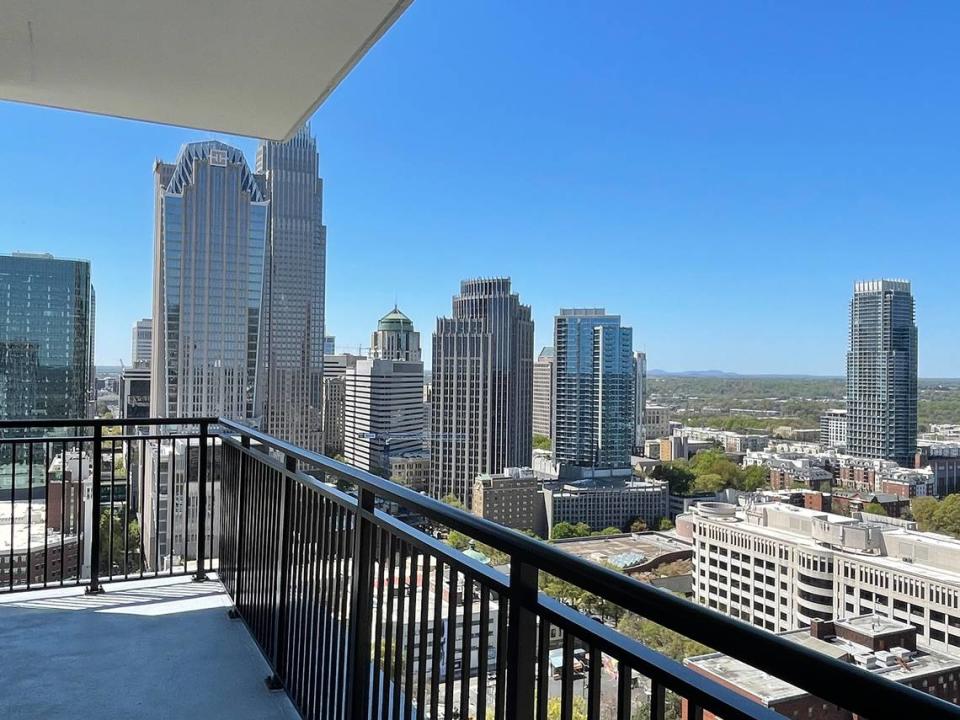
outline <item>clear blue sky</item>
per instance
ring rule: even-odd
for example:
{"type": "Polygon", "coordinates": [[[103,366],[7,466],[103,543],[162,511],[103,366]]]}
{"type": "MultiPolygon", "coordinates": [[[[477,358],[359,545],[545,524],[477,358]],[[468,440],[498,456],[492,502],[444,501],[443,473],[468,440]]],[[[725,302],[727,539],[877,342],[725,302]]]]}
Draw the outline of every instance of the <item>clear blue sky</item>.
{"type": "MultiPolygon", "coordinates": [[[[327,325],[341,349],[363,342],[395,297],[421,330],[427,349],[435,316],[447,313],[461,277],[509,274],[537,321],[537,346],[551,343],[552,315],[562,306],[602,306],[623,316],[652,368],[843,374],[848,302],[854,279],[886,276],[912,279],[917,302],[921,376],[959,376],[960,176],[960,7],[959,3],[809,2],[450,2],[418,0],[312,118],[320,146],[328,230],[327,325]]],[[[2,190],[0,194],[0,251],[31,250],[92,259],[98,295],[97,361],[106,365],[129,359],[130,324],[150,312],[153,217],[152,161],[174,159],[181,144],[209,134],[0,103],[2,190]]],[[[252,163],[255,142],[236,139],[252,163]]]]}

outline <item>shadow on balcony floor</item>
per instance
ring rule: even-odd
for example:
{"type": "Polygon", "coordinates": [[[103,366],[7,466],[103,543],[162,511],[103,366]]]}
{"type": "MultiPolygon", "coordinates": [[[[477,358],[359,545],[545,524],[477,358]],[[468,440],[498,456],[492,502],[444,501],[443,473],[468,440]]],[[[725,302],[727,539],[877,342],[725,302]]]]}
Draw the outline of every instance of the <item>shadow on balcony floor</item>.
{"type": "Polygon", "coordinates": [[[0,718],[56,720],[71,718],[133,718],[137,720],[190,718],[244,720],[294,719],[299,717],[284,693],[270,693],[262,682],[270,670],[243,625],[226,617],[229,599],[218,582],[194,583],[182,578],[112,584],[103,595],[86,596],[77,588],[39,591],[0,597],[0,646],[4,655],[0,667],[0,718]]]}

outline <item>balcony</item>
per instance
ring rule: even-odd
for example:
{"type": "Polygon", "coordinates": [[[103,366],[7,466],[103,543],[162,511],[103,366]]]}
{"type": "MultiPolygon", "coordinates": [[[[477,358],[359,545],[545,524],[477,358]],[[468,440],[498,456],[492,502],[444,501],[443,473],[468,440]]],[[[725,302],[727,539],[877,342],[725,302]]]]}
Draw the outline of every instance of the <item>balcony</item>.
{"type": "Polygon", "coordinates": [[[616,720],[719,717],[729,720],[774,720],[783,716],[538,591],[539,576],[547,573],[817,696],[825,702],[863,718],[960,718],[960,708],[687,601],[328,458],[305,451],[227,420],[163,420],[119,427],[102,420],[3,422],[0,449],[0,540],[0,634],[8,661],[0,667],[0,716],[23,718],[113,717],[501,719],[616,720]],[[399,508],[436,526],[459,531],[509,557],[508,573],[501,572],[386,513],[382,508],[399,508]]]}

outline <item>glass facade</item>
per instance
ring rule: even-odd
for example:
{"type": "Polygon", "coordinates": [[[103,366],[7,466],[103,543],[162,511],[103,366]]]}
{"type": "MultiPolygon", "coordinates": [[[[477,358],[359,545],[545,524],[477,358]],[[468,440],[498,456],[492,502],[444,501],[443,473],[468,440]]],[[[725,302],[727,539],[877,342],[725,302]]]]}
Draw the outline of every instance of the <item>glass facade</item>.
{"type": "Polygon", "coordinates": [[[636,371],[632,348],[632,329],[620,326],[620,317],[606,314],[602,308],[594,309],[563,309],[555,319],[556,392],[555,397],[555,460],[562,465],[595,468],[628,468],[635,435],[635,389],[636,371]]]}
{"type": "Polygon", "coordinates": [[[316,143],[304,126],[292,139],[285,143],[262,142],[258,148],[256,170],[265,177],[270,206],[268,266],[265,282],[263,341],[267,359],[261,380],[264,402],[264,428],[268,433],[310,450],[323,451],[323,380],[326,229],[322,221],[322,181],[318,175],[319,162],[316,143]]]}
{"type": "Polygon", "coordinates": [[[48,255],[15,254],[0,256],[0,419],[85,417],[91,414],[95,398],[93,356],[94,334],[94,304],[90,263],[86,261],[61,259],[48,255]]]}
{"type": "Polygon", "coordinates": [[[264,193],[263,178],[251,173],[240,150],[216,141],[185,145],[175,165],[156,164],[158,221],[155,256],[154,345],[156,362],[152,370],[152,414],[163,417],[223,416],[252,421],[260,416],[258,377],[262,360],[260,339],[269,205],[264,193]]]}

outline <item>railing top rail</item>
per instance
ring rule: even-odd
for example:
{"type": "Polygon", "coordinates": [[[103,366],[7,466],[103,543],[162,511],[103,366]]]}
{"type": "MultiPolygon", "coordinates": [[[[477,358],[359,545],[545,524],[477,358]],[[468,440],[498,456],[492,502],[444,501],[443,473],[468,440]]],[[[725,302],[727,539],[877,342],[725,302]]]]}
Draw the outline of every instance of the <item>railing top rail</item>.
{"type": "Polygon", "coordinates": [[[591,592],[628,610],[797,686],[822,699],[874,720],[886,717],[925,717],[960,718],[960,707],[910,687],[887,680],[868,671],[832,658],[773,634],[643,583],[625,575],[567,553],[554,546],[476,516],[349,465],[298,447],[241,424],[220,418],[217,422],[222,428],[247,437],[262,445],[348,480],[382,498],[396,503],[511,555],[512,560],[528,564],[591,592]]]}
{"type": "Polygon", "coordinates": [[[197,425],[203,424],[212,425],[220,421],[216,418],[141,418],[137,419],[109,418],[70,418],[51,419],[27,418],[14,420],[0,420],[0,429],[37,428],[69,428],[92,427],[111,427],[197,425]]]}

